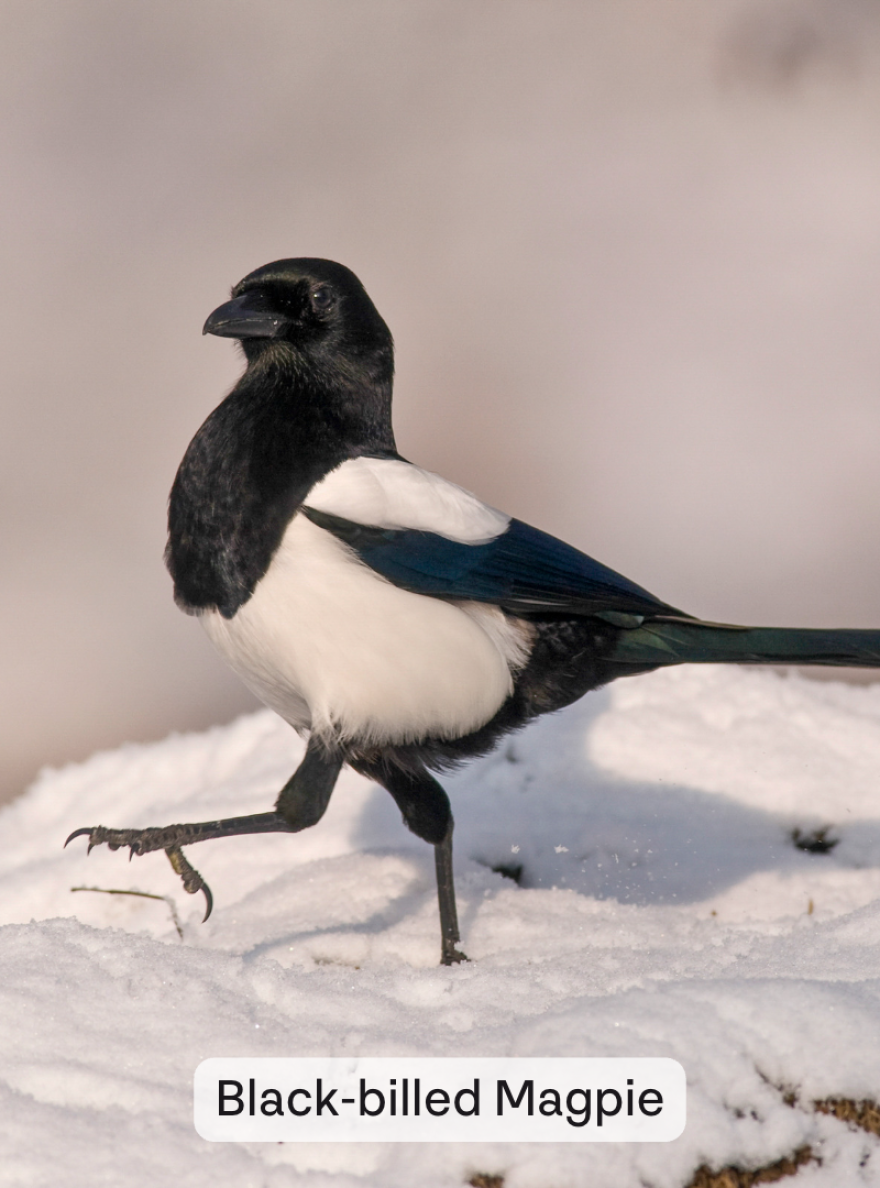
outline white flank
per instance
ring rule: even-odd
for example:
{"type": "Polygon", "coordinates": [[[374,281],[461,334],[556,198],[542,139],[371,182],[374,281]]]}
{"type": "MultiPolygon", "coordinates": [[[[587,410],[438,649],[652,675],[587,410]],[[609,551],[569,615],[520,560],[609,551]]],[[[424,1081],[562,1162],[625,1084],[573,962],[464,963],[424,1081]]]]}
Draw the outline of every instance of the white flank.
{"type": "Polygon", "coordinates": [[[492,717],[512,690],[512,673],[526,661],[531,640],[531,627],[493,607],[471,603],[457,604],[406,592],[377,575],[332,535],[298,514],[291,522],[269,568],[250,599],[230,621],[213,611],[199,616],[211,640],[248,687],[296,728],[309,728],[329,737],[381,743],[413,741],[425,736],[457,737],[480,727],[492,717]]]}
{"type": "Polygon", "coordinates": [[[362,457],[346,461],[313,487],[304,501],[306,506],[362,524],[388,529],[406,528],[432,532],[456,541],[473,544],[488,542],[503,533],[511,522],[509,516],[481,502],[476,496],[441,477],[400,460],[362,457]]]}

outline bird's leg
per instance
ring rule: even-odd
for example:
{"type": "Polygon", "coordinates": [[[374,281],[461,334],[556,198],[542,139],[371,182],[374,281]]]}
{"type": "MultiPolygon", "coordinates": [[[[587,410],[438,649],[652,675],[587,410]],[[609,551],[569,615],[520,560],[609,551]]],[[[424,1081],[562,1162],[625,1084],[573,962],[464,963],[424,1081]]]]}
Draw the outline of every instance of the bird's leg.
{"type": "Polygon", "coordinates": [[[448,965],[468,960],[464,953],[455,948],[460,939],[453,875],[452,856],[452,843],[453,823],[450,815],[449,828],[443,841],[435,845],[435,865],[441,933],[441,964],[448,965]]]}
{"type": "Polygon", "coordinates": [[[401,769],[379,757],[366,759],[348,760],[351,767],[380,784],[390,792],[401,812],[408,828],[422,839],[434,845],[438,901],[441,931],[441,964],[450,965],[469,959],[456,946],[460,940],[452,866],[452,846],[453,820],[448,797],[439,783],[423,768],[415,773],[401,769]]]}
{"type": "Polygon", "coordinates": [[[109,829],[102,826],[81,828],[70,834],[64,846],[78,836],[89,835],[88,850],[105,843],[112,851],[127,846],[132,857],[163,849],[175,871],[181,877],[184,888],[190,895],[202,890],[206,899],[205,921],[212,912],[213,898],[209,887],[184,856],[180,847],[215,838],[273,832],[298,832],[317,823],[324,814],[342,764],[342,758],[315,740],[310,740],[304,759],[277,798],[275,811],[212,821],[136,829],[109,829]]]}
{"type": "Polygon", "coordinates": [[[322,742],[313,736],[310,740],[304,757],[299,767],[277,797],[274,814],[284,821],[289,831],[298,832],[317,824],[325,813],[343,763],[343,757],[337,752],[328,750],[322,742]]]}

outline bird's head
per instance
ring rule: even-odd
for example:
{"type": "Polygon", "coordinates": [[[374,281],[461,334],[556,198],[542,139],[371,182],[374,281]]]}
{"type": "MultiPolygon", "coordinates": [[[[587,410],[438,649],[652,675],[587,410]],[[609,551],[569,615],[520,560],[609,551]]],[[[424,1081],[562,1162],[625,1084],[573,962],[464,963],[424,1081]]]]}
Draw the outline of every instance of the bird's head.
{"type": "Polygon", "coordinates": [[[393,376],[393,344],[390,331],[355,274],[336,262],[315,258],[300,258],[275,261],[248,274],[232,289],[232,299],[210,313],[202,333],[238,339],[250,364],[265,355],[294,354],[300,364],[326,372],[334,372],[343,380],[390,386],[393,376]]]}

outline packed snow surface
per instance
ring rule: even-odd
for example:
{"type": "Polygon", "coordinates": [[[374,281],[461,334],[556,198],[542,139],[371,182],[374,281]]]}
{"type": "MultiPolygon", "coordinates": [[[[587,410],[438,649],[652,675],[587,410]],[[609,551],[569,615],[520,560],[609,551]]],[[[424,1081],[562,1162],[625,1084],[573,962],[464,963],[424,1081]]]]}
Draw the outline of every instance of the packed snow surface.
{"type": "Polygon", "coordinates": [[[431,849],[406,832],[388,794],[345,771],[323,822],[303,834],[223,839],[186,851],[215,891],[215,914],[202,925],[203,899],[186,896],[162,853],[136,858],[63,840],[76,827],[156,825],[265,811],[299,760],[303,743],[268,710],[209,732],[97,755],[87,763],[47,773],[0,816],[0,1112],[0,1184],[74,1188],[232,1185],[255,1188],[403,1188],[463,1185],[477,1172],[504,1175],[506,1188],[602,1185],[681,1188],[699,1165],[761,1167],[808,1144],[817,1158],[789,1182],[808,1185],[880,1184],[880,1141],[812,1108],[823,1097],[880,1098],[880,686],[852,687],[763,671],[693,667],[623,681],[507,741],[496,754],[447,779],[456,819],[456,869],[466,965],[441,969],[431,849]],[[211,1144],[196,1136],[192,1121],[192,1076],[199,1061],[210,1056],[375,1055],[672,1056],[688,1076],[688,1124],[682,1137],[669,1144],[211,1144]],[[804,853],[791,840],[823,829],[840,843],[829,853],[804,853]],[[166,898],[149,899],[73,888],[135,889],[166,898]]]}

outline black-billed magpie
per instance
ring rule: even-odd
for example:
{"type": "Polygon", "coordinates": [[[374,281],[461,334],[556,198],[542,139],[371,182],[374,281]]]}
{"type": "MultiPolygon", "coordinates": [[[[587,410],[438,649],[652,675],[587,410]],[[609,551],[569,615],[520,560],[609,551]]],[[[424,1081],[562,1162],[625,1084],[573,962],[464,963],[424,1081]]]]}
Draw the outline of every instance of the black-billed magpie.
{"type": "Polygon", "coordinates": [[[684,662],[777,662],[880,667],[880,631],[739,628],[695,620],[577,550],[485,504],[463,489],[408,462],[396,450],[391,420],[393,344],[388,328],[354,273],[329,260],[302,258],[277,261],[248,274],[204,324],[204,333],[239,339],[248,365],[240,381],[199,430],[187,450],[170,493],[167,561],[179,606],[198,617],[215,646],[255,694],[309,739],[304,760],[278,796],[274,811],[239,818],[147,829],[85,828],[70,834],[140,854],[163,848],[189,892],[204,891],[211,912],[211,891],[182,854],[182,847],[218,836],[306,829],[321,820],[343,763],[388,789],[411,830],[435,847],[443,964],[462,961],[452,874],[452,816],[447,796],[432,774],[490,750],[503,735],[617,677],[684,662]]]}

